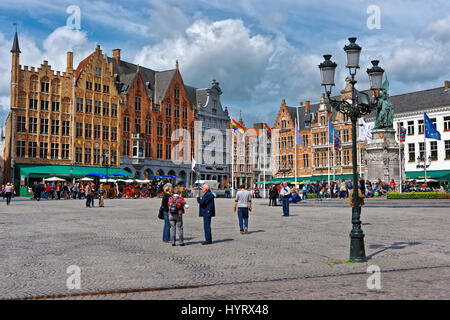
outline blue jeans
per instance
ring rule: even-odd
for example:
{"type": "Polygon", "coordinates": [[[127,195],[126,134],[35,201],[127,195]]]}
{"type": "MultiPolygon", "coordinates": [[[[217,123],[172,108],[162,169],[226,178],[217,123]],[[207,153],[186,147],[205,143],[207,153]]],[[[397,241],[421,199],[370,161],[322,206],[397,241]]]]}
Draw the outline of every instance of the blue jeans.
{"type": "Polygon", "coordinates": [[[163,233],[162,240],[165,241],[169,242],[170,240],[170,225],[169,216],[168,212],[164,212],[164,222],[163,233]]]}
{"type": "Polygon", "coordinates": [[[289,216],[289,198],[287,197],[282,197],[282,201],[283,213],[284,216],[289,216]]]}
{"type": "Polygon", "coordinates": [[[203,216],[204,229],[205,237],[205,241],[208,242],[212,242],[211,227],[211,216],[203,216]]]}
{"type": "Polygon", "coordinates": [[[86,196],[86,207],[90,207],[91,205],[91,200],[92,202],[91,197],[92,196],[87,195],[89,196],[86,196]]]}
{"type": "Polygon", "coordinates": [[[240,231],[243,232],[245,227],[246,230],[247,228],[248,230],[248,223],[249,209],[247,208],[237,208],[238,210],[238,216],[240,231]]]}

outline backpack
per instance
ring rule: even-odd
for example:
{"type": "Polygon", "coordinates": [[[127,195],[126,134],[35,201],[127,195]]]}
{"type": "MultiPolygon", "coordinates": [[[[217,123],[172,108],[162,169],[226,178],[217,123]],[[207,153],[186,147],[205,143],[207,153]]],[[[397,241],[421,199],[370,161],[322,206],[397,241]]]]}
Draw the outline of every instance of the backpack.
{"type": "Polygon", "coordinates": [[[178,200],[183,198],[179,197],[171,197],[168,202],[169,206],[169,213],[172,214],[179,214],[180,209],[181,205],[181,201],[178,200]]]}

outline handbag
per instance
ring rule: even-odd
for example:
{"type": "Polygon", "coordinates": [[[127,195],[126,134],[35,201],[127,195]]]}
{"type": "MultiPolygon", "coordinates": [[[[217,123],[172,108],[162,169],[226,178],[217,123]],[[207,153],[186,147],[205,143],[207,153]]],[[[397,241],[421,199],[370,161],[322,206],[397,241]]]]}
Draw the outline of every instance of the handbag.
{"type": "Polygon", "coordinates": [[[164,220],[164,210],[162,206],[161,206],[159,210],[158,217],[159,219],[164,220]]]}

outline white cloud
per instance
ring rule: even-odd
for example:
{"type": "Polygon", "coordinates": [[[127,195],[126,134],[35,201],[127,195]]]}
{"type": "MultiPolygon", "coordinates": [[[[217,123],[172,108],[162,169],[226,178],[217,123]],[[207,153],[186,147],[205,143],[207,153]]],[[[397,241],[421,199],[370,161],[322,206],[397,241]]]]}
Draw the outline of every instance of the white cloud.
{"type": "Polygon", "coordinates": [[[135,58],[136,63],[158,70],[174,69],[176,59],[179,59],[180,69],[186,83],[194,86],[201,87],[209,85],[212,78],[216,78],[220,82],[223,89],[233,100],[250,100],[255,89],[260,83],[274,50],[274,46],[270,38],[259,35],[251,35],[249,29],[244,26],[241,20],[228,19],[220,21],[212,22],[205,20],[197,21],[187,28],[184,34],[174,39],[167,39],[155,45],[146,46],[139,51],[135,58]]]}

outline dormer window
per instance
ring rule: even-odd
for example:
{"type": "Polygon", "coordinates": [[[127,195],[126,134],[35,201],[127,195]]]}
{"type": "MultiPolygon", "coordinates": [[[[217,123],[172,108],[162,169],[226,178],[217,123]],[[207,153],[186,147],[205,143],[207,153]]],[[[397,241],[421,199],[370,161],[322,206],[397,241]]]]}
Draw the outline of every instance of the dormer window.
{"type": "Polygon", "coordinates": [[[101,77],[101,68],[99,67],[95,67],[95,76],[101,77]]]}

